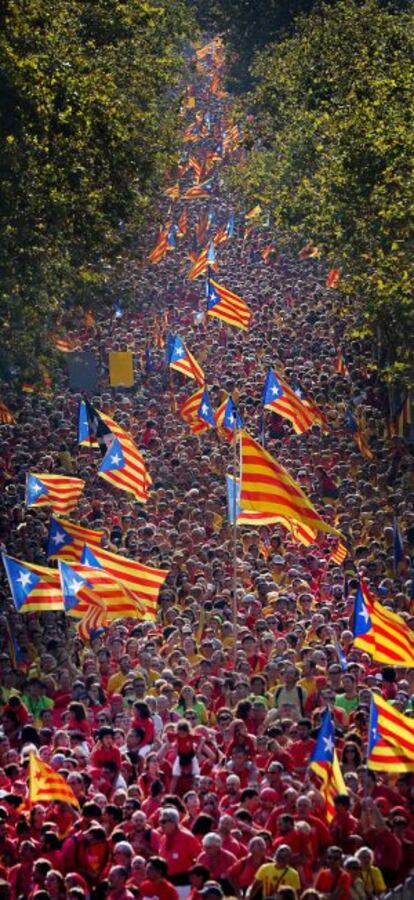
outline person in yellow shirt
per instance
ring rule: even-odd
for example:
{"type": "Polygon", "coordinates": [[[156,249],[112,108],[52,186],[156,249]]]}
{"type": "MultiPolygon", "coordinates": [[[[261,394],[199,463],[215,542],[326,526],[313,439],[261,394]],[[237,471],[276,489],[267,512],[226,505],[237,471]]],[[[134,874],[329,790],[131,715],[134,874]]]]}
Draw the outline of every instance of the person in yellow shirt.
{"type": "Polygon", "coordinates": [[[300,891],[300,878],[297,870],[290,866],[291,851],[289,846],[282,844],[277,849],[275,855],[274,862],[266,863],[259,867],[256,872],[254,881],[249,891],[249,900],[255,900],[255,897],[262,896],[263,900],[276,895],[280,887],[288,886],[300,891]]]}
{"type": "Polygon", "coordinates": [[[381,870],[373,864],[374,855],[372,850],[368,847],[361,847],[355,854],[361,866],[361,877],[366,891],[367,897],[371,898],[376,895],[379,895],[386,890],[385,882],[381,870]]]}
{"type": "Polygon", "coordinates": [[[132,679],[133,673],[130,656],[124,653],[119,660],[119,671],[115,672],[108,680],[108,691],[110,694],[115,693],[119,693],[125,682],[132,679]]]}

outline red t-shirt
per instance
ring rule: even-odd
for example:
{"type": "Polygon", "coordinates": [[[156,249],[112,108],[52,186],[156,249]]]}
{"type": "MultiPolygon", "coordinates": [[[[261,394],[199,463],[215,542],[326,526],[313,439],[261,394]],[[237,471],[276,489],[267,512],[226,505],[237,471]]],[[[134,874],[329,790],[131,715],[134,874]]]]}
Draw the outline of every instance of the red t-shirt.
{"type": "Polygon", "coordinates": [[[160,841],[159,854],[167,863],[169,876],[187,873],[192,866],[199,853],[199,843],[193,834],[185,829],[179,827],[169,836],[163,834],[160,841]]]}
{"type": "Polygon", "coordinates": [[[350,893],[351,877],[347,872],[341,869],[338,873],[334,873],[329,869],[322,869],[317,875],[314,888],[324,894],[329,894],[334,890],[342,889],[338,900],[350,900],[350,893]]]}
{"type": "Polygon", "coordinates": [[[166,879],[163,878],[156,882],[147,879],[141,882],[140,887],[140,896],[141,900],[178,900],[178,893],[175,887],[166,879]]]}

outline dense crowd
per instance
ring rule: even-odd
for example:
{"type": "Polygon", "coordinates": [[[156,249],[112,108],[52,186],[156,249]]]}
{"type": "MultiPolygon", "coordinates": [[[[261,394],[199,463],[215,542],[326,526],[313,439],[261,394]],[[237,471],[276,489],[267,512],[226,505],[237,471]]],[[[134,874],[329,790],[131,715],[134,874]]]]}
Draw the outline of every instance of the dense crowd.
{"type": "MultiPolygon", "coordinates": [[[[49,510],[24,508],[25,475],[29,471],[77,474],[87,482],[73,519],[105,531],[105,547],[170,571],[160,592],[158,621],[118,620],[88,645],[80,640],[70,619],[61,613],[19,614],[14,610],[4,575],[2,581],[0,648],[0,900],[81,900],[85,898],[175,900],[250,896],[254,900],[371,900],[409,875],[414,866],[414,784],[412,775],[369,771],[365,763],[371,691],[378,691],[400,711],[412,714],[413,671],[378,665],[352,644],[352,612],[359,574],[413,628],[409,572],[414,546],[414,474],[412,448],[403,437],[389,438],[386,427],[387,395],[371,366],[372,348],[346,338],[339,294],[325,288],[326,266],[319,260],[299,261],[279,251],[266,264],[261,255],[262,231],[255,227],[245,241],[239,216],[235,237],[217,248],[220,279],[244,298],[255,314],[248,334],[199,315],[205,304],[203,279],[187,282],[189,236],[158,265],[135,270],[136,307],[119,318],[98,317],[95,326],[75,328],[82,348],[96,352],[102,384],[92,403],[110,413],[132,433],[143,452],[154,484],[145,507],[98,479],[99,452],[76,444],[76,417],[80,396],[69,393],[64,369],[55,370],[52,396],[17,394],[11,384],[3,397],[16,414],[16,424],[0,429],[0,539],[4,550],[19,559],[46,565],[49,510]],[[231,465],[231,445],[213,429],[196,438],[176,411],[196,384],[168,370],[153,337],[161,317],[166,328],[181,335],[203,367],[215,409],[226,391],[233,396],[246,428],[256,437],[264,432],[267,448],[294,476],[323,515],[340,530],[350,551],[342,566],[329,560],[336,538],[323,535],[310,548],[297,543],[282,526],[239,527],[237,550],[237,623],[232,612],[232,530],[227,520],[225,476],[231,465]],[[299,383],[327,415],[329,431],[316,427],[297,437],[287,420],[262,410],[261,389],[268,365],[283,368],[286,380],[299,383]],[[318,780],[308,767],[323,711],[328,707],[334,716],[337,750],[348,794],[335,797],[335,816],[329,824],[318,780]],[[65,777],[79,801],[79,810],[64,803],[27,805],[28,754],[33,751],[65,777]],[[136,381],[133,389],[108,388],[107,352],[128,349],[135,353],[136,381]],[[357,410],[374,459],[361,455],[344,423],[347,407],[357,410]],[[392,516],[398,515],[406,556],[397,573],[393,567],[392,516]],[[338,350],[346,351],[348,377],[336,373],[338,350]],[[19,659],[10,651],[16,636],[19,659]]],[[[226,222],[232,199],[217,166],[211,200],[175,201],[172,215],[188,210],[189,228],[212,205],[218,223],[226,222]]],[[[207,76],[198,73],[194,81],[198,107],[210,104],[215,129],[228,107],[228,99],[209,96],[207,76]]],[[[190,148],[200,155],[213,145],[209,132],[190,148]]],[[[160,209],[169,218],[167,198],[160,209]]]]}

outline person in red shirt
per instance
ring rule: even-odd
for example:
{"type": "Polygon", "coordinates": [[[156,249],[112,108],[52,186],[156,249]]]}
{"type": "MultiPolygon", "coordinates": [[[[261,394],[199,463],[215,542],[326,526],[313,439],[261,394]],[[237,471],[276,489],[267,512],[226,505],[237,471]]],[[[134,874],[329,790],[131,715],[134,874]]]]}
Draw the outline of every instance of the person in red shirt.
{"type": "Polygon", "coordinates": [[[108,874],[108,883],[109,891],[106,892],[106,900],[134,900],[134,895],[127,887],[128,873],[126,868],[120,865],[116,865],[111,867],[108,874]]]}
{"type": "Polygon", "coordinates": [[[159,820],[162,833],[159,850],[159,855],[167,862],[169,879],[178,889],[179,896],[186,894],[189,886],[189,871],[199,853],[199,844],[195,836],[179,825],[179,813],[176,808],[167,806],[162,808],[159,820]],[[180,892],[180,888],[187,889],[180,892]]]}
{"type": "Polygon", "coordinates": [[[146,878],[141,882],[140,889],[140,896],[141,900],[155,900],[156,897],[159,900],[178,900],[179,896],[177,891],[171,882],[167,880],[168,866],[164,859],[153,855],[148,861],[146,867],[146,878]]]}
{"type": "Polygon", "coordinates": [[[311,737],[312,722],[308,719],[300,719],[297,726],[297,740],[293,741],[289,749],[289,753],[293,761],[293,766],[294,772],[298,775],[303,775],[306,771],[313,751],[316,745],[315,739],[311,737]]]}
{"type": "Polygon", "coordinates": [[[332,846],[328,849],[327,856],[327,861],[328,867],[320,870],[316,877],[315,884],[315,889],[323,894],[336,900],[350,900],[351,894],[350,895],[351,877],[342,867],[342,852],[340,847],[332,846]]]}
{"type": "Polygon", "coordinates": [[[234,885],[236,895],[244,894],[253,883],[256,871],[266,862],[271,860],[267,857],[265,840],[259,836],[255,836],[249,841],[247,854],[242,855],[229,869],[227,873],[227,878],[232,885],[234,885]]]}
{"type": "Polygon", "coordinates": [[[232,853],[223,849],[222,844],[222,839],[218,833],[214,832],[210,832],[203,838],[202,845],[203,849],[196,862],[207,867],[210,874],[210,879],[217,880],[224,878],[229,868],[236,863],[236,856],[232,853]]]}
{"type": "Polygon", "coordinates": [[[361,841],[358,836],[359,828],[358,821],[350,812],[350,797],[344,794],[340,794],[335,797],[334,802],[335,812],[329,828],[332,842],[336,845],[341,847],[344,852],[352,854],[361,841]]]}
{"type": "Polygon", "coordinates": [[[90,759],[91,765],[98,769],[102,769],[105,763],[113,763],[118,773],[121,767],[121,754],[119,749],[115,744],[115,738],[114,729],[110,726],[103,726],[98,733],[98,743],[96,748],[92,753],[90,759]]]}

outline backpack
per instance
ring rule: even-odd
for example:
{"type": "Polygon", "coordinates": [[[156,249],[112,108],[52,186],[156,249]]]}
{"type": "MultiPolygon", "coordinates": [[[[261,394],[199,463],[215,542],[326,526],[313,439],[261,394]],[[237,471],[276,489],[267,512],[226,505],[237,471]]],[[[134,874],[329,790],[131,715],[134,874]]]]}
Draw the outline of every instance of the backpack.
{"type": "MultiPolygon", "coordinates": [[[[303,717],[305,713],[304,706],[304,693],[303,689],[300,685],[296,685],[296,689],[299,701],[300,711],[303,717]]],[[[279,686],[276,690],[274,698],[274,704],[276,708],[279,697],[284,689],[284,686],[279,686]]]]}

